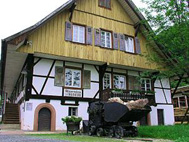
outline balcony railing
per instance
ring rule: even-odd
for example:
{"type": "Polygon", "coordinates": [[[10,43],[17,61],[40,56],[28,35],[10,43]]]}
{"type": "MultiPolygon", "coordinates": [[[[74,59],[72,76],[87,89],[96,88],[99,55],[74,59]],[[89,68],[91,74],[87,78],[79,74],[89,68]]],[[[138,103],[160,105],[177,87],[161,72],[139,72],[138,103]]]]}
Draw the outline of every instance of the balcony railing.
{"type": "Polygon", "coordinates": [[[143,99],[148,99],[149,101],[149,103],[147,104],[152,105],[156,105],[155,100],[155,95],[152,93],[140,92],[136,92],[127,90],[123,90],[117,91],[113,89],[106,89],[102,91],[102,93],[101,100],[104,101],[108,101],[109,98],[118,97],[122,100],[126,102],[133,100],[136,101],[134,100],[143,99]]]}

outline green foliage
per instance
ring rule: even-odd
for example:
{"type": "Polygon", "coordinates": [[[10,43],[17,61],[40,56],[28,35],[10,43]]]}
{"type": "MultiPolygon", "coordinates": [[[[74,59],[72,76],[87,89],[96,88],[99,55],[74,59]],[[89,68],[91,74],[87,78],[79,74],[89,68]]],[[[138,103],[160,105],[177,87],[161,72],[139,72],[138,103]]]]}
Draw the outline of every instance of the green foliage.
{"type": "Polygon", "coordinates": [[[147,58],[152,62],[162,65],[159,69],[161,70],[161,72],[160,76],[168,77],[175,76],[180,76],[184,74],[189,74],[189,14],[188,1],[186,0],[181,0],[183,1],[177,0],[141,0],[144,2],[149,6],[145,9],[142,10],[145,12],[146,17],[146,21],[143,21],[143,25],[144,23],[147,24],[148,22],[153,29],[153,31],[149,31],[144,33],[147,37],[148,42],[151,46],[153,40],[160,47],[163,52],[163,54],[159,53],[159,49],[155,48],[156,52],[155,52],[150,56],[146,54],[147,58]]]}
{"type": "Polygon", "coordinates": [[[62,118],[63,123],[72,122],[81,122],[82,120],[82,118],[80,117],[72,116],[68,116],[64,118],[62,118]]]}
{"type": "Polygon", "coordinates": [[[157,138],[160,139],[168,139],[180,142],[188,142],[189,140],[189,134],[188,136],[189,130],[189,125],[175,125],[173,126],[142,126],[138,128],[139,132],[139,137],[157,138]]]}
{"type": "Polygon", "coordinates": [[[36,136],[47,139],[47,138],[50,139],[62,140],[66,141],[81,142],[126,142],[125,140],[115,139],[109,138],[99,137],[95,137],[83,135],[70,135],[72,134],[67,135],[66,133],[63,133],[59,134],[40,134],[30,135],[32,136],[36,136]]]}

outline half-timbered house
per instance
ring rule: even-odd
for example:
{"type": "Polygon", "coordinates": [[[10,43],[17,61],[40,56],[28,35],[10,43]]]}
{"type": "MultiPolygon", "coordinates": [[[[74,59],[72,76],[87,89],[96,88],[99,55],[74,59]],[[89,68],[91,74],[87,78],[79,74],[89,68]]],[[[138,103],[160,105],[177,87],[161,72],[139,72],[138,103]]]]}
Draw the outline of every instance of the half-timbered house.
{"type": "Polygon", "coordinates": [[[147,41],[143,32],[150,30],[149,25],[141,25],[140,23],[144,18],[132,1],[128,0],[70,0],[36,24],[14,35],[2,40],[2,82],[1,89],[8,93],[10,100],[15,104],[19,104],[19,119],[22,130],[50,130],[52,131],[65,129],[60,118],[70,115],[76,115],[81,117],[85,120],[88,120],[87,107],[88,109],[88,102],[103,98],[112,90],[122,90],[122,100],[129,100],[147,97],[146,93],[141,94],[142,91],[145,92],[152,90],[155,92],[154,98],[157,105],[152,107],[152,111],[144,120],[141,124],[157,125],[160,124],[170,125],[174,124],[174,114],[169,83],[169,79],[157,80],[153,80],[148,77],[138,79],[144,71],[152,72],[157,72],[158,65],[154,63],[149,63],[146,57],[140,55],[150,55],[154,49],[160,51],[158,47],[155,43],[147,47],[147,41]],[[137,90],[142,90],[136,94],[137,90]]]}

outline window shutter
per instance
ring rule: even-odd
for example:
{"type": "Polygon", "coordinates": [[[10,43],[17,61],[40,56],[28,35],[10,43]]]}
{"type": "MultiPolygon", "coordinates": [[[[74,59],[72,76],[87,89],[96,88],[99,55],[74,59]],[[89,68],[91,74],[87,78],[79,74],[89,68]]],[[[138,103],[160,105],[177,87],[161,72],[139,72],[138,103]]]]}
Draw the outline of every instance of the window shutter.
{"type": "Polygon", "coordinates": [[[57,86],[61,87],[64,86],[64,80],[63,71],[63,67],[60,67],[56,66],[55,69],[55,74],[54,85],[57,86]]]}
{"type": "Polygon", "coordinates": [[[83,78],[83,88],[86,89],[90,89],[91,87],[91,71],[85,70],[84,69],[83,78]]]}
{"type": "Polygon", "coordinates": [[[138,37],[135,37],[135,42],[136,52],[137,54],[141,54],[141,52],[140,41],[138,37]]]}
{"type": "Polygon", "coordinates": [[[119,42],[118,34],[117,33],[113,33],[113,49],[117,49],[118,51],[118,40],[119,42]]]}
{"type": "Polygon", "coordinates": [[[65,30],[65,40],[68,41],[72,41],[72,23],[67,21],[66,23],[65,30]]]}
{"type": "Polygon", "coordinates": [[[106,0],[106,8],[109,8],[110,10],[111,6],[111,0],[106,0]]]}
{"type": "Polygon", "coordinates": [[[87,40],[86,41],[88,45],[92,45],[93,39],[93,35],[92,37],[93,33],[92,35],[93,31],[93,28],[91,27],[87,27],[87,40]]]}
{"type": "Polygon", "coordinates": [[[94,32],[95,38],[95,46],[101,46],[101,33],[100,29],[95,29],[95,34],[94,32]]]}
{"type": "Polygon", "coordinates": [[[125,35],[120,34],[120,49],[121,51],[125,51],[125,35]]]}

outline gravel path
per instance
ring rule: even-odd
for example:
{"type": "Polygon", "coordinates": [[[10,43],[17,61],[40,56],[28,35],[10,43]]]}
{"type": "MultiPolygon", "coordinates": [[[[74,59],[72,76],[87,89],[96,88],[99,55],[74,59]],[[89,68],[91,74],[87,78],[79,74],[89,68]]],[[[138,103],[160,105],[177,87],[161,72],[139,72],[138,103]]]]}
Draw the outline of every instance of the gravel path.
{"type": "Polygon", "coordinates": [[[70,142],[68,141],[56,140],[46,139],[38,138],[29,136],[19,135],[6,135],[0,134],[0,142],[70,142]]]}

